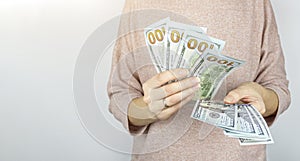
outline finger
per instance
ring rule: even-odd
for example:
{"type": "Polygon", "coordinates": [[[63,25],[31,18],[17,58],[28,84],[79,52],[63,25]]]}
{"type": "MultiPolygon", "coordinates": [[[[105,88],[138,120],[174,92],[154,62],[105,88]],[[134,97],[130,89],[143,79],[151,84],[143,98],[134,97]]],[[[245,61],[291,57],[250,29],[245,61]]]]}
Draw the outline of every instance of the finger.
{"type": "Polygon", "coordinates": [[[224,97],[224,102],[230,104],[236,103],[240,100],[245,97],[248,97],[250,94],[250,90],[247,88],[237,88],[229,92],[225,98],[224,97]]]}
{"type": "Polygon", "coordinates": [[[257,111],[263,115],[266,111],[265,104],[262,103],[262,101],[253,101],[250,103],[255,109],[256,107],[257,111]]]}
{"type": "Polygon", "coordinates": [[[189,96],[186,98],[181,102],[171,107],[164,109],[161,113],[157,115],[157,118],[160,120],[166,120],[176,113],[177,111],[191,100],[192,100],[193,96],[192,94],[191,96],[189,96]]]}
{"type": "Polygon", "coordinates": [[[195,93],[200,87],[200,85],[198,84],[190,88],[188,88],[182,91],[170,96],[166,98],[165,99],[165,105],[168,106],[172,106],[180,102],[186,98],[190,96],[195,94],[195,93]]]}
{"type": "Polygon", "coordinates": [[[248,97],[244,97],[240,99],[241,103],[248,103],[255,107],[261,114],[264,114],[266,112],[265,105],[263,102],[262,98],[260,97],[250,96],[246,96],[248,97]]]}
{"type": "Polygon", "coordinates": [[[176,95],[170,96],[173,98],[167,98],[153,101],[149,103],[150,111],[156,114],[160,113],[167,105],[169,107],[179,103],[180,102],[184,100],[188,97],[192,95],[193,96],[196,90],[197,91],[199,89],[200,85],[198,83],[197,85],[187,89],[181,92],[174,94],[176,95]]]}
{"type": "Polygon", "coordinates": [[[165,107],[164,101],[162,100],[155,100],[157,101],[153,101],[148,104],[149,106],[149,110],[156,115],[157,115],[162,112],[162,111],[165,107]]]}
{"type": "Polygon", "coordinates": [[[143,86],[147,87],[145,88],[151,88],[149,89],[156,88],[160,87],[170,81],[175,80],[179,80],[185,78],[188,74],[189,73],[188,69],[178,68],[176,69],[165,71],[156,75],[148,80],[143,86]]]}
{"type": "Polygon", "coordinates": [[[248,96],[249,97],[245,97],[239,100],[243,103],[248,103],[255,102],[259,101],[259,98],[258,97],[248,96]]]}
{"type": "Polygon", "coordinates": [[[152,100],[157,100],[162,99],[180,92],[184,90],[192,87],[196,85],[199,85],[200,79],[197,77],[191,77],[180,81],[171,83],[159,88],[155,89],[154,89],[150,92],[150,96],[152,100]]]}

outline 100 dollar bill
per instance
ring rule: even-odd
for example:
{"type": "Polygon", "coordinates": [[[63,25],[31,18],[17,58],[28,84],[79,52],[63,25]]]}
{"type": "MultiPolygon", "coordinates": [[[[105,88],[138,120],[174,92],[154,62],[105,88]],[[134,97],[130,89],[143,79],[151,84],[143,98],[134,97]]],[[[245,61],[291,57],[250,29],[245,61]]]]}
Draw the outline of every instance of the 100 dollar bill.
{"type": "Polygon", "coordinates": [[[199,100],[198,100],[195,105],[191,116],[193,118],[222,128],[234,128],[236,123],[236,114],[235,116],[236,110],[236,106],[224,106],[221,108],[217,107],[207,106],[205,102],[204,103],[199,100]]]}
{"type": "Polygon", "coordinates": [[[165,52],[166,54],[165,59],[166,57],[165,63],[166,61],[166,66],[167,70],[170,69],[172,69],[176,67],[174,63],[175,62],[179,47],[182,42],[183,42],[182,39],[187,31],[193,31],[197,33],[206,33],[207,29],[208,28],[202,27],[200,27],[189,25],[184,24],[171,21],[170,21],[168,25],[167,38],[167,47],[165,52]]]}
{"type": "Polygon", "coordinates": [[[166,60],[165,55],[166,42],[167,38],[166,36],[166,32],[168,29],[168,24],[170,20],[170,18],[166,18],[166,19],[161,20],[156,23],[149,26],[144,29],[144,34],[147,46],[153,63],[158,73],[162,72],[166,70],[165,61],[166,60]]]}
{"type": "Polygon", "coordinates": [[[203,54],[203,55],[194,65],[191,69],[190,71],[190,75],[192,76],[196,76],[200,78],[200,88],[196,93],[194,99],[209,100],[213,98],[225,77],[231,72],[235,69],[240,66],[245,62],[240,60],[239,60],[226,56],[218,54],[215,54],[210,51],[203,54]]]}
{"type": "Polygon", "coordinates": [[[273,143],[273,139],[271,135],[270,131],[264,119],[261,114],[257,111],[255,107],[249,104],[226,104],[213,101],[204,101],[198,100],[195,105],[193,111],[191,115],[192,118],[214,125],[223,129],[224,130],[224,134],[230,137],[237,138],[239,139],[241,145],[269,144],[273,143]],[[260,127],[258,131],[256,127],[260,127]]]}
{"type": "Polygon", "coordinates": [[[248,139],[242,138],[239,139],[241,145],[248,145],[265,144],[269,144],[274,143],[273,139],[271,135],[271,133],[265,120],[263,117],[254,106],[250,105],[249,104],[247,108],[249,109],[249,110],[253,115],[255,117],[256,123],[254,121],[255,126],[259,126],[260,127],[260,131],[261,133],[259,135],[264,138],[252,138],[248,139]]]}
{"type": "Polygon", "coordinates": [[[233,129],[228,129],[224,130],[224,134],[229,136],[236,137],[240,137],[244,136],[256,138],[258,137],[258,135],[255,130],[253,122],[253,118],[250,116],[252,116],[248,110],[247,108],[246,108],[242,105],[236,105],[237,107],[237,123],[235,128],[233,129]]]}
{"type": "Polygon", "coordinates": [[[184,35],[182,42],[179,47],[176,58],[175,62],[176,66],[176,68],[191,68],[194,64],[201,56],[204,52],[208,50],[212,50],[218,53],[219,53],[223,50],[225,43],[224,41],[208,36],[202,33],[190,31],[184,35]]]}

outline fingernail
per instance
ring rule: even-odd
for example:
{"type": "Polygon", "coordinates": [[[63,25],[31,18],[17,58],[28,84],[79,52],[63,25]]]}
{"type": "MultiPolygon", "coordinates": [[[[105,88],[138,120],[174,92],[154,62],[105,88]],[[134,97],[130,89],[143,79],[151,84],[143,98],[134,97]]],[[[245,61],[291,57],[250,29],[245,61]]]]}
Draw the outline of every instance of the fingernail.
{"type": "Polygon", "coordinates": [[[224,102],[231,103],[233,103],[234,99],[233,97],[229,95],[230,96],[227,96],[224,98],[224,102]]]}
{"type": "Polygon", "coordinates": [[[261,110],[260,108],[260,113],[263,114],[265,114],[266,111],[263,107],[261,110]]]}

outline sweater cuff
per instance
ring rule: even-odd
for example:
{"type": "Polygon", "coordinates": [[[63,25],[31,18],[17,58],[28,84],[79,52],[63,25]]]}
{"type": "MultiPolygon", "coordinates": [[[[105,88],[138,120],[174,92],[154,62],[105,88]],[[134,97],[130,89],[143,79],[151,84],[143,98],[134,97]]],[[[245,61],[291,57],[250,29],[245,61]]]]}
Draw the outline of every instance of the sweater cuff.
{"type": "Polygon", "coordinates": [[[141,97],[141,95],[137,94],[132,95],[131,93],[130,99],[128,99],[128,95],[126,100],[120,101],[121,102],[124,104],[120,105],[116,105],[115,103],[111,102],[110,101],[109,111],[113,114],[115,118],[121,122],[123,126],[131,135],[136,136],[146,133],[146,130],[149,125],[141,126],[136,126],[130,123],[129,119],[128,118],[128,108],[130,103],[133,99],[141,97]],[[121,107],[116,107],[118,106],[123,106],[121,107]]]}
{"type": "Polygon", "coordinates": [[[278,107],[276,111],[273,115],[266,117],[265,118],[266,121],[268,125],[269,126],[273,125],[274,122],[279,118],[280,114],[281,114],[286,110],[289,105],[289,97],[287,95],[280,87],[276,86],[266,86],[264,87],[273,91],[277,94],[278,100],[278,107]]]}

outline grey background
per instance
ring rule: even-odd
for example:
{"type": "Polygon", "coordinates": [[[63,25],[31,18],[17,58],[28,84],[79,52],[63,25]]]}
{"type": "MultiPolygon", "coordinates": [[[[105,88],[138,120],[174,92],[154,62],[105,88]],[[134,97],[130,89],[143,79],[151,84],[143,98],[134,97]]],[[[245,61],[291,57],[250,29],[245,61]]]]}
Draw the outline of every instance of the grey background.
{"type": "MultiPolygon", "coordinates": [[[[72,92],[72,79],[75,63],[81,47],[90,34],[103,23],[120,14],[125,0],[98,1],[94,0],[66,0],[62,1],[54,0],[0,0],[0,131],[0,161],[53,161],[63,161],[129,160],[131,156],[107,149],[89,136],[80,122],[77,115],[72,92]]],[[[300,158],[299,149],[300,144],[298,122],[300,100],[299,85],[300,79],[298,67],[300,59],[299,52],[300,21],[297,17],[300,13],[299,6],[300,2],[296,0],[285,1],[273,0],[273,6],[276,14],[283,47],[285,52],[286,64],[292,97],[292,103],[289,110],[281,116],[277,123],[271,129],[276,144],[268,145],[268,159],[274,161],[280,161],[285,160],[296,161],[300,158]]],[[[99,88],[104,89],[96,94],[101,97],[102,104],[107,105],[107,98],[105,89],[111,58],[111,48],[103,58],[104,65],[100,63],[98,71],[99,75],[99,88]]],[[[104,109],[104,116],[108,121],[101,124],[112,124],[111,128],[123,129],[121,125],[104,109]]],[[[120,146],[127,147],[130,151],[131,139],[124,138],[124,142],[120,142],[120,146]]],[[[118,26],[112,26],[111,30],[116,33],[118,26]]],[[[105,136],[110,137],[109,133],[105,136]]]]}

